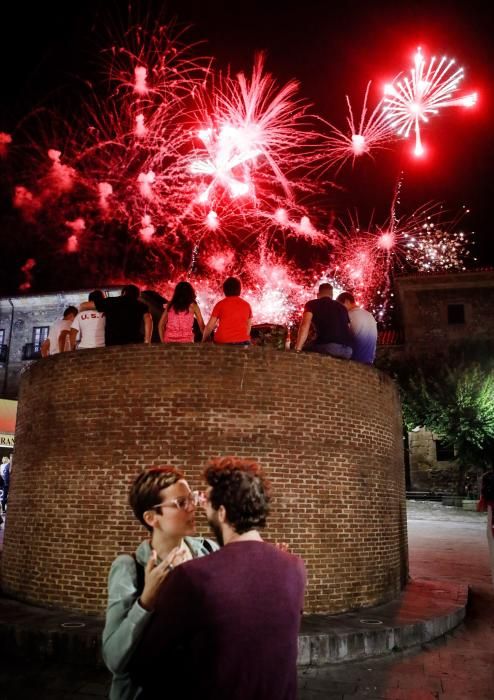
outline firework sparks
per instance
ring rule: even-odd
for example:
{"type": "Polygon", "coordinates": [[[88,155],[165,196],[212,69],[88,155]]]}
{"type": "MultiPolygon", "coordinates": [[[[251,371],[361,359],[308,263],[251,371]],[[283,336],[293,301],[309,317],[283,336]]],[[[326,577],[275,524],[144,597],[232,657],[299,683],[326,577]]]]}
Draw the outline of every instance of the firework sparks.
{"type": "Polygon", "coordinates": [[[466,259],[470,256],[471,236],[463,231],[452,231],[440,223],[436,224],[431,218],[419,228],[414,231],[404,234],[402,244],[405,249],[405,255],[407,263],[416,270],[423,272],[434,272],[450,270],[466,270],[466,259]]]}
{"type": "Polygon", "coordinates": [[[4,157],[7,155],[9,146],[12,142],[12,136],[4,132],[0,132],[0,157],[4,157]]]}
{"type": "Polygon", "coordinates": [[[337,173],[348,160],[352,158],[352,166],[358,157],[365,155],[371,155],[372,150],[385,148],[385,144],[393,140],[394,131],[382,109],[383,101],[381,100],[367,119],[368,108],[367,103],[371,82],[369,82],[366,89],[359,123],[356,124],[349,96],[345,96],[348,108],[347,124],[349,129],[346,133],[331,124],[327,123],[331,132],[330,136],[324,136],[325,147],[324,152],[324,167],[338,166],[337,173]]]}
{"type": "Polygon", "coordinates": [[[190,172],[195,175],[211,175],[211,182],[199,195],[197,201],[204,204],[209,200],[211,192],[217,184],[224,186],[229,192],[230,196],[234,198],[248,194],[250,189],[249,183],[234,176],[234,170],[240,166],[244,166],[261,154],[260,150],[251,147],[242,130],[233,128],[229,126],[223,126],[218,133],[213,135],[212,129],[201,130],[198,135],[206,147],[209,156],[207,160],[194,160],[190,166],[190,172]]]}
{"type": "Polygon", "coordinates": [[[141,238],[144,242],[149,242],[154,234],[156,230],[151,221],[151,217],[147,214],[142,217],[142,226],[139,231],[141,238]]]}
{"type": "Polygon", "coordinates": [[[411,71],[410,78],[406,76],[401,80],[386,85],[383,103],[383,114],[398,135],[407,138],[413,129],[415,136],[415,144],[414,153],[418,158],[424,154],[420,129],[422,123],[427,123],[430,115],[438,115],[440,108],[456,106],[471,107],[477,103],[477,92],[461,97],[454,97],[464,76],[463,68],[455,68],[455,61],[442,56],[439,61],[433,56],[427,66],[420,47],[414,57],[414,66],[411,71]]]}
{"type": "Polygon", "coordinates": [[[104,213],[108,212],[109,208],[109,198],[113,192],[112,184],[105,182],[98,183],[99,203],[100,208],[104,213]]]}
{"type": "Polygon", "coordinates": [[[33,277],[33,271],[37,263],[35,259],[29,258],[21,268],[21,272],[22,272],[24,276],[24,280],[19,287],[20,291],[27,291],[31,289],[33,277]]]}
{"type": "MultiPolygon", "coordinates": [[[[52,236],[53,249],[77,255],[84,264],[94,265],[94,250],[115,249],[131,269],[146,270],[146,283],[192,277],[206,312],[218,298],[220,283],[229,274],[241,275],[246,297],[252,305],[256,322],[291,323],[323,278],[354,293],[359,302],[382,315],[390,303],[392,271],[405,267],[423,270],[456,269],[461,265],[467,236],[449,233],[424,206],[410,217],[397,216],[397,187],[389,220],[382,227],[371,223],[362,231],[355,221],[348,228],[324,224],[328,217],[318,196],[326,191],[318,172],[369,155],[395,138],[395,131],[407,136],[414,127],[421,148],[419,125],[444,106],[473,104],[474,97],[452,98],[462,76],[447,63],[425,65],[420,51],[412,77],[392,85],[386,97],[374,108],[368,107],[371,83],[367,84],[360,116],[355,115],[348,97],[347,130],[341,131],[327,122],[331,134],[322,138],[294,79],[281,86],[265,71],[263,55],[256,57],[251,73],[215,74],[209,59],[197,58],[170,28],[158,27],[153,35],[141,27],[126,34],[128,45],[106,51],[108,94],[90,84],[76,122],[36,140],[36,167],[26,169],[27,176],[17,179],[12,203],[36,229],[36,235],[52,236]],[[303,258],[303,269],[294,262],[303,258]]],[[[11,136],[0,133],[0,156],[11,150],[11,136]]],[[[128,275],[119,268],[119,282],[128,275]]]]}
{"type": "Polygon", "coordinates": [[[416,270],[434,272],[444,270],[464,270],[469,255],[470,235],[456,231],[458,218],[448,222],[441,204],[430,203],[424,204],[409,215],[397,217],[396,205],[401,185],[401,178],[393,196],[390,218],[383,224],[378,226],[371,221],[363,230],[357,220],[351,217],[348,225],[340,221],[340,233],[334,250],[333,265],[328,272],[343,288],[353,292],[359,303],[373,311],[379,320],[383,320],[393,306],[392,277],[395,272],[416,270]]]}
{"type": "Polygon", "coordinates": [[[313,245],[328,244],[328,238],[325,234],[317,230],[310,218],[304,214],[300,215],[300,211],[298,214],[300,218],[296,217],[295,213],[290,216],[288,212],[285,208],[281,207],[275,211],[274,215],[269,215],[265,213],[260,214],[261,217],[271,220],[275,225],[276,229],[280,228],[300,239],[303,239],[313,245]]]}
{"type": "Polygon", "coordinates": [[[21,212],[25,220],[31,223],[35,221],[37,214],[42,207],[42,203],[37,196],[36,196],[28,189],[21,185],[19,185],[14,188],[13,206],[21,212]]]}
{"type": "Polygon", "coordinates": [[[226,188],[232,198],[248,195],[257,202],[264,197],[278,193],[284,198],[291,199],[298,182],[292,175],[296,169],[308,164],[308,156],[305,147],[316,135],[307,128],[307,104],[295,95],[300,87],[294,79],[279,89],[272,75],[264,71],[264,57],[261,53],[256,58],[250,79],[242,71],[234,78],[221,76],[208,87],[208,92],[203,95],[197,118],[200,124],[212,124],[199,130],[198,135],[206,151],[206,157],[202,157],[200,149],[193,157],[190,166],[190,173],[210,178],[206,185],[201,184],[197,201],[209,202],[218,183],[226,188]]]}

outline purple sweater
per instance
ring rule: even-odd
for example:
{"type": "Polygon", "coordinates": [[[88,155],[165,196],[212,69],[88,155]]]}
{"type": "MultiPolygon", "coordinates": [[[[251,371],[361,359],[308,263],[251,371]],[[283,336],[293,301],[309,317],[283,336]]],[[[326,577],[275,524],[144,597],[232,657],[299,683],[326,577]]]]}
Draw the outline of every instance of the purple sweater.
{"type": "Polygon", "coordinates": [[[172,572],[165,581],[153,616],[136,651],[132,665],[132,676],[144,690],[143,698],[193,698],[223,700],[295,700],[297,692],[297,637],[303,605],[305,570],[302,560],[265,542],[242,541],[232,543],[211,555],[185,563],[172,572]]]}

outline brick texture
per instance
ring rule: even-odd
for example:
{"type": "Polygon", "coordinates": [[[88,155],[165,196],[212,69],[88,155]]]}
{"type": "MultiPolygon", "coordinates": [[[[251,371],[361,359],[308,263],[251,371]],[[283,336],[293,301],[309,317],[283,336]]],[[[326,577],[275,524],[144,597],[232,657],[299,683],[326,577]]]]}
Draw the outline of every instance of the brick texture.
{"type": "MultiPolygon", "coordinates": [[[[319,356],[301,355],[264,348],[159,345],[104,348],[55,356],[33,364],[22,379],[18,412],[15,457],[2,562],[2,589],[23,601],[101,615],[105,607],[107,570],[116,554],[133,551],[146,532],[135,522],[127,504],[128,486],[142,467],[170,464],[184,469],[192,487],[202,487],[201,472],[209,457],[231,454],[256,458],[267,471],[275,496],[266,538],[285,543],[305,560],[309,575],[305,611],[334,613],[390,600],[398,594],[407,579],[407,552],[401,412],[395,384],[384,374],[359,364],[319,356]]],[[[204,534],[207,527],[202,515],[197,519],[204,534]]]]}

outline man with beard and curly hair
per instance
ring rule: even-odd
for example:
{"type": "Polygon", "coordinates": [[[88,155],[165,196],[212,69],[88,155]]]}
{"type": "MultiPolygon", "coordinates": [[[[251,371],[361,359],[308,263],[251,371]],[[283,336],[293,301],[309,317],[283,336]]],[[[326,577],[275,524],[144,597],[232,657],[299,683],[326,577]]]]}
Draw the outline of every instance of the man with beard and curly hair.
{"type": "Polygon", "coordinates": [[[295,700],[297,689],[297,638],[302,610],[305,581],[305,568],[301,559],[264,541],[258,531],[266,525],[270,498],[269,487],[260,466],[252,460],[224,457],[212,461],[204,472],[208,487],[203,499],[207,518],[222,548],[204,558],[184,563],[171,572],[162,586],[152,619],[136,652],[132,673],[143,690],[142,699],[165,696],[198,697],[205,700],[295,700]]]}

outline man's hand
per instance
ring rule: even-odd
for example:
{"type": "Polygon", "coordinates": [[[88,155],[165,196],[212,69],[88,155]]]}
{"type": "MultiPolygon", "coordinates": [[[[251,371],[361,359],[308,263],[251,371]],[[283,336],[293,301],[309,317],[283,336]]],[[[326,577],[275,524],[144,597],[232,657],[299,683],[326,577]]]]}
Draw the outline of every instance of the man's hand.
{"type": "Polygon", "coordinates": [[[205,328],[203,333],[202,342],[206,342],[214,329],[218,321],[218,317],[211,316],[205,328]]]}
{"type": "Polygon", "coordinates": [[[70,334],[70,330],[64,330],[60,332],[58,343],[59,341],[59,352],[62,353],[66,351],[67,349],[67,340],[70,334]]]}
{"type": "Polygon", "coordinates": [[[302,349],[307,339],[311,324],[313,316],[311,312],[306,311],[303,315],[302,321],[299,328],[297,339],[295,346],[295,352],[299,353],[302,349]]]}
{"type": "Polygon", "coordinates": [[[149,312],[144,314],[144,344],[150,344],[151,342],[153,327],[153,322],[151,314],[149,312]]]}
{"type": "Polygon", "coordinates": [[[43,342],[40,348],[40,352],[42,357],[45,358],[49,356],[50,345],[50,341],[47,337],[43,342]]]}
{"type": "Polygon", "coordinates": [[[70,329],[69,334],[70,350],[73,351],[76,349],[76,343],[78,331],[74,328],[75,329],[70,329]]]}

